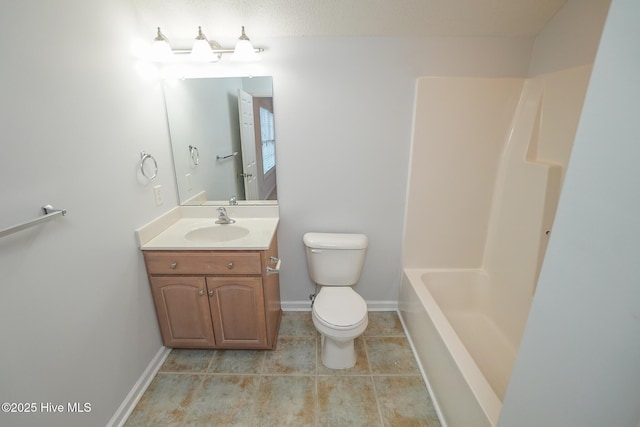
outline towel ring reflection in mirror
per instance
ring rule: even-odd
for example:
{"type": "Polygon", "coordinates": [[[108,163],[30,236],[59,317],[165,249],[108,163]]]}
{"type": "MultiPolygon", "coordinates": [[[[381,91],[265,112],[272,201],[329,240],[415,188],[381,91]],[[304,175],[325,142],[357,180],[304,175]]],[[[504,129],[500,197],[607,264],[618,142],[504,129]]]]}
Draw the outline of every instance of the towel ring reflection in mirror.
{"type": "Polygon", "coordinates": [[[198,166],[199,162],[199,152],[197,147],[190,145],[189,144],[189,149],[190,157],[192,162],[192,166],[198,166]]]}
{"type": "Polygon", "coordinates": [[[139,167],[141,172],[144,177],[150,180],[154,179],[157,176],[158,168],[157,162],[153,156],[142,151],[140,153],[141,158],[139,163],[139,167]]]}

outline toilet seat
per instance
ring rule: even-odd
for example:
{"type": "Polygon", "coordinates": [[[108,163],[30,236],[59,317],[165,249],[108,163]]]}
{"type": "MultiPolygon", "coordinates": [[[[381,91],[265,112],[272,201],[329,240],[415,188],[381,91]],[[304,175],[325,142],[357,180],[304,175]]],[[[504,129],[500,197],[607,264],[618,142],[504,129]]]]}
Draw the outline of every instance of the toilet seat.
{"type": "Polygon", "coordinates": [[[350,287],[323,287],[316,297],[313,304],[313,310],[316,320],[327,327],[336,330],[350,330],[356,328],[367,322],[367,306],[364,299],[350,287]]]}

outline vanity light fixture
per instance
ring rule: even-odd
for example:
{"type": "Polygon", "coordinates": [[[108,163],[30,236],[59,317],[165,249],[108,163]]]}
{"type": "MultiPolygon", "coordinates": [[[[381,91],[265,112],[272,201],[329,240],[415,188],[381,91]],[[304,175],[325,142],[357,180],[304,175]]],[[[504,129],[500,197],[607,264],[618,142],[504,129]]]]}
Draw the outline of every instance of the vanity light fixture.
{"type": "Polygon", "coordinates": [[[152,61],[157,62],[165,62],[170,61],[173,56],[173,52],[170,45],[169,41],[162,33],[160,27],[157,27],[157,35],[152,45],[150,54],[152,61]]]}
{"type": "Polygon", "coordinates": [[[218,46],[217,42],[208,40],[202,31],[201,27],[199,25],[198,30],[198,34],[193,44],[190,55],[191,60],[199,62],[218,62],[221,56],[221,53],[214,54],[213,50],[214,44],[218,46]]]}
{"type": "Polygon", "coordinates": [[[150,58],[154,62],[164,63],[179,60],[179,57],[187,54],[190,61],[207,63],[220,61],[222,54],[233,53],[232,60],[237,61],[254,61],[259,59],[258,53],[263,52],[264,48],[254,48],[249,38],[248,38],[242,25],[242,33],[236,44],[235,49],[225,49],[217,42],[213,40],[208,40],[199,25],[198,30],[198,34],[194,41],[191,50],[183,49],[174,49],[170,46],[169,41],[161,32],[160,27],[157,30],[157,35],[152,46],[150,58]]]}
{"type": "Polygon", "coordinates": [[[245,32],[245,28],[246,27],[242,26],[242,31],[241,35],[237,41],[235,47],[233,55],[233,59],[237,61],[254,61],[259,59],[259,58],[250,40],[245,32]]]}

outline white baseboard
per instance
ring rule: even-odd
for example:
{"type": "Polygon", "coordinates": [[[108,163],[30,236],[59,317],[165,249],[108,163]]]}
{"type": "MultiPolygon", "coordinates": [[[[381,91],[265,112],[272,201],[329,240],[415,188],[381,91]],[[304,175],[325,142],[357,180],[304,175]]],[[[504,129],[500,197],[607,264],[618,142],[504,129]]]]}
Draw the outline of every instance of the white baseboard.
{"type": "Polygon", "coordinates": [[[122,427],[144,393],[153,379],[168,356],[172,348],[161,347],[123,401],[119,408],[108,423],[106,427],[122,427]]]}
{"type": "Polygon", "coordinates": [[[307,300],[302,301],[282,301],[281,306],[283,311],[311,311],[311,301],[307,300]]]}
{"type": "Polygon", "coordinates": [[[368,311],[392,311],[396,312],[398,309],[398,301],[367,301],[368,311]]]}
{"type": "MultiPolygon", "coordinates": [[[[368,311],[398,311],[398,301],[366,301],[367,303],[368,311]]],[[[281,301],[282,311],[311,311],[311,302],[306,300],[302,301],[281,301]]]]}

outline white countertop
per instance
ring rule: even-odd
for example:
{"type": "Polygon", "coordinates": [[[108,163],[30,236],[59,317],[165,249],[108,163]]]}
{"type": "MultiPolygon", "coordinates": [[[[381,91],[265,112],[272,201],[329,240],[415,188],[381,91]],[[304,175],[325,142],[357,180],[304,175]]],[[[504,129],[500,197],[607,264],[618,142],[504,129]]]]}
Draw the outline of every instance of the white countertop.
{"type": "Polygon", "coordinates": [[[264,250],[268,249],[276,231],[279,222],[277,206],[225,206],[229,217],[235,220],[235,224],[215,224],[217,217],[216,207],[201,207],[178,206],[178,207],[157,218],[136,231],[139,245],[141,250],[264,250]],[[197,241],[189,240],[185,237],[188,232],[203,227],[241,227],[250,231],[247,235],[231,240],[223,241],[197,241]]]}

